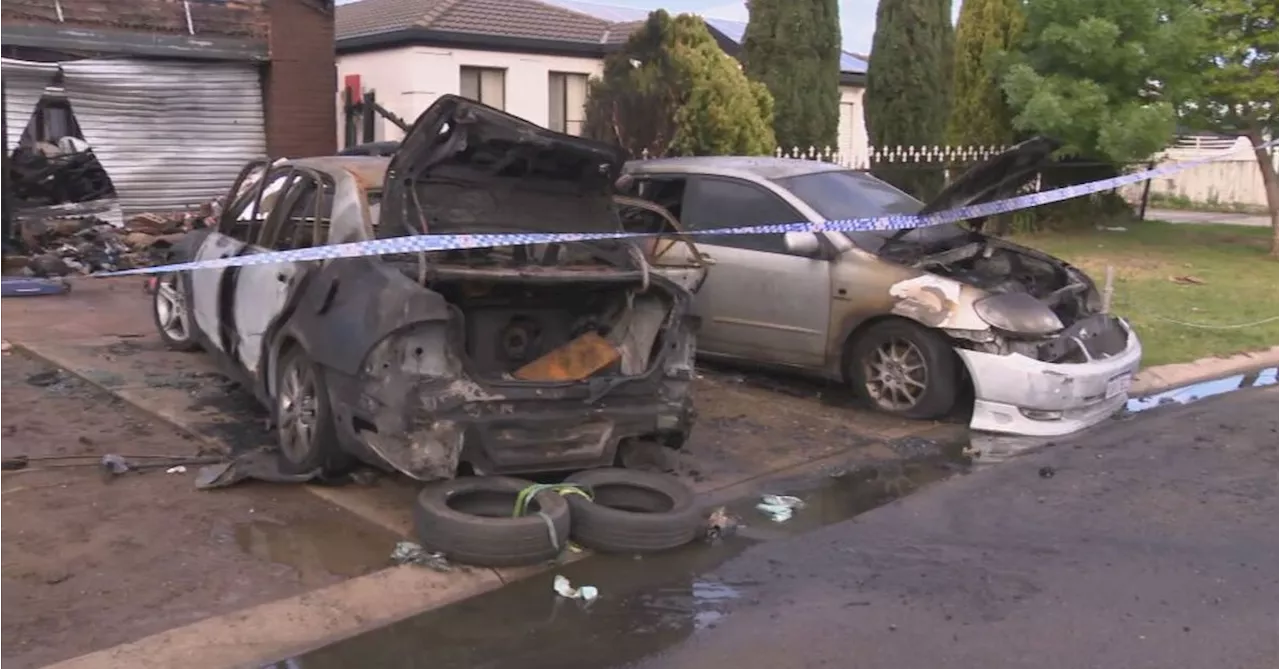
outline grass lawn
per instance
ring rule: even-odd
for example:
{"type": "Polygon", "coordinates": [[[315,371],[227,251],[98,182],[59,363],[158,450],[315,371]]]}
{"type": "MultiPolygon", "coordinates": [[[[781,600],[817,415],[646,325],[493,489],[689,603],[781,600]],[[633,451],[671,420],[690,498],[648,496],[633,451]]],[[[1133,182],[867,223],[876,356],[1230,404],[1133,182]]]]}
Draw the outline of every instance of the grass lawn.
{"type": "Polygon", "coordinates": [[[1228,225],[1198,224],[1172,224],[1156,220],[1129,224],[1126,231],[1072,231],[1017,234],[1012,240],[1058,256],[1088,271],[1102,290],[1107,264],[1115,267],[1113,311],[1132,322],[1144,345],[1144,367],[1274,347],[1280,337],[1280,325],[1275,321],[1251,327],[1224,329],[1195,327],[1162,321],[1160,317],[1209,326],[1222,326],[1249,323],[1276,317],[1280,306],[1277,261],[1268,257],[1271,229],[1228,225]],[[1177,277],[1191,277],[1204,283],[1180,283],[1177,277]]]}

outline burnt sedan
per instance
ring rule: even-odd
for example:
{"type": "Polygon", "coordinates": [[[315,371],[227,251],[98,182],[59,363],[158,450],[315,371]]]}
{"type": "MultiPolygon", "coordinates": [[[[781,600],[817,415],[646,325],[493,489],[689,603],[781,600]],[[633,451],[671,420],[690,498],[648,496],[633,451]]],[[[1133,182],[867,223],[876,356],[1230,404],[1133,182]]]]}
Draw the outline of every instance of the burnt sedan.
{"type": "MultiPolygon", "coordinates": [[[[700,280],[698,264],[655,266],[642,245],[626,240],[587,243],[556,243],[207,269],[160,276],[154,294],[154,315],[162,337],[173,348],[205,350],[270,408],[279,430],[281,468],[290,473],[337,473],[357,459],[425,481],[453,477],[463,462],[482,473],[514,473],[587,468],[611,464],[620,441],[649,440],[678,448],[690,430],[695,325],[690,292],[700,280]]],[[[549,131],[475,102],[445,95],[418,119],[393,157],[323,157],[249,165],[234,184],[218,229],[193,232],[177,248],[177,261],[202,260],[414,234],[618,231],[621,225],[613,190],[624,160],[613,147],[549,131]]]]}

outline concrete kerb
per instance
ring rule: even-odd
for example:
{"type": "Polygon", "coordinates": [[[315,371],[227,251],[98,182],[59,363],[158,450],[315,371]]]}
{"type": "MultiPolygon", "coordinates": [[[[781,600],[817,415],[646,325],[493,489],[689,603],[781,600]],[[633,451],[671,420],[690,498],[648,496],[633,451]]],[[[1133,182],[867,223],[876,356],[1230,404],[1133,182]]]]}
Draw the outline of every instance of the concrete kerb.
{"type": "Polygon", "coordinates": [[[1153,394],[1181,386],[1280,364],[1280,347],[1272,347],[1266,350],[1234,354],[1226,357],[1208,357],[1185,363],[1178,363],[1158,366],[1140,370],[1131,389],[1131,395],[1139,396],[1153,394]]]}

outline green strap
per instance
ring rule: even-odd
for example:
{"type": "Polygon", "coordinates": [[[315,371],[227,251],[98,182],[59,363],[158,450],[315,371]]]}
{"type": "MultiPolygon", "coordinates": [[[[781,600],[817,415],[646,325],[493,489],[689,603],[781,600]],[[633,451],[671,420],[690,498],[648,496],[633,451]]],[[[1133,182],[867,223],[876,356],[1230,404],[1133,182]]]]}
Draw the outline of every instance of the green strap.
{"type": "Polygon", "coordinates": [[[592,495],[589,490],[575,484],[533,484],[521,490],[517,495],[512,517],[520,517],[526,515],[528,511],[528,507],[534,496],[543,491],[552,491],[564,496],[574,494],[579,495],[589,500],[593,499],[592,495]]]}

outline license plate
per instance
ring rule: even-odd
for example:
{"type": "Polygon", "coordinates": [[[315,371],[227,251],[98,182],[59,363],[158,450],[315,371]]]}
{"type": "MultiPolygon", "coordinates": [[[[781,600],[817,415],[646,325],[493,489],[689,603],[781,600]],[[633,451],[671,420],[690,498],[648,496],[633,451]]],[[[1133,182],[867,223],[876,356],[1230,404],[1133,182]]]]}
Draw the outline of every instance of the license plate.
{"type": "Polygon", "coordinates": [[[1105,397],[1109,399],[1128,392],[1132,383],[1132,375],[1128,374],[1124,374],[1108,381],[1106,386],[1105,397]]]}

